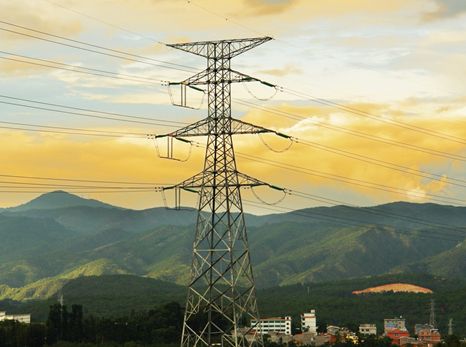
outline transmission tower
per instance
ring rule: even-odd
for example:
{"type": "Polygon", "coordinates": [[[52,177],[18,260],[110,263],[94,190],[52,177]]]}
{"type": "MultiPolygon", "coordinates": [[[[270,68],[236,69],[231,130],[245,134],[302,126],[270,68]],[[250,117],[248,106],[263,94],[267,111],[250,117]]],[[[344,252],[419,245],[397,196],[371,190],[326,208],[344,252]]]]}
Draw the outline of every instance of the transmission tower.
{"type": "Polygon", "coordinates": [[[167,137],[167,143],[174,139],[186,141],[185,137],[198,136],[208,137],[203,171],[176,185],[164,189],[175,189],[175,195],[179,204],[179,194],[182,189],[199,192],[199,203],[192,259],[191,278],[189,283],[183,328],[181,346],[242,346],[256,344],[263,345],[257,326],[251,326],[251,322],[260,322],[256,298],[254,277],[250,261],[250,254],[240,191],[242,187],[268,186],[275,189],[281,189],[237,171],[232,135],[243,134],[274,133],[283,137],[287,136],[277,132],[232,118],[231,113],[231,83],[256,81],[274,87],[268,83],[231,69],[231,59],[271,39],[270,37],[196,42],[168,45],[207,59],[207,68],[182,82],[170,83],[181,87],[181,101],[179,106],[186,106],[186,95],[187,87],[208,93],[208,114],[206,118],[168,134],[155,137],[167,137]]]}
{"type": "Polygon", "coordinates": [[[430,325],[434,328],[436,327],[435,310],[435,300],[432,298],[430,302],[430,310],[429,325],[430,325]]]}

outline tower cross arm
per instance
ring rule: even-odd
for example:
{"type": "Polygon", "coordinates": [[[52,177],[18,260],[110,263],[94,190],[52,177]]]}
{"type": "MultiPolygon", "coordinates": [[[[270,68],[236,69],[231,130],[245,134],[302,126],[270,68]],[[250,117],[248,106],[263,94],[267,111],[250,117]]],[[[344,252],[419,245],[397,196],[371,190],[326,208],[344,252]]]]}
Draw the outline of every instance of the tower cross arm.
{"type": "Polygon", "coordinates": [[[178,138],[200,136],[218,135],[227,134],[233,135],[238,134],[251,134],[272,133],[284,138],[291,139],[291,136],[278,132],[278,131],[259,126],[233,118],[231,120],[231,124],[230,129],[217,131],[211,126],[210,118],[206,118],[170,133],[161,135],[156,135],[155,138],[170,137],[178,138]]]}
{"type": "MultiPolygon", "coordinates": [[[[212,188],[214,183],[206,182],[205,177],[203,171],[175,185],[171,186],[163,187],[162,190],[179,189],[183,189],[194,192],[197,192],[196,189],[207,188],[212,188]]],[[[231,173],[237,175],[238,179],[237,183],[225,183],[225,186],[247,187],[252,188],[250,187],[266,186],[276,190],[285,191],[287,190],[285,189],[260,180],[243,173],[236,171],[231,173]]],[[[215,187],[220,188],[223,186],[216,184],[215,183],[215,187]]]]}
{"type": "Polygon", "coordinates": [[[207,69],[204,70],[186,79],[181,82],[169,82],[169,85],[184,85],[188,86],[197,85],[205,85],[209,83],[208,79],[210,71],[207,69]]]}
{"type": "MultiPolygon", "coordinates": [[[[206,85],[211,83],[209,77],[213,71],[209,69],[206,69],[180,82],[168,82],[168,85],[183,85],[187,86],[202,85],[206,85]]],[[[228,69],[230,73],[230,79],[221,82],[235,83],[248,82],[259,82],[270,87],[278,88],[277,86],[271,83],[264,81],[260,79],[237,71],[236,70],[228,69]]]]}
{"type": "Polygon", "coordinates": [[[188,43],[168,44],[167,46],[187,52],[203,57],[207,58],[214,47],[221,45],[228,48],[221,54],[216,56],[217,59],[228,59],[243,53],[273,39],[272,37],[266,37],[262,37],[241,39],[236,39],[213,41],[203,41],[188,43]]]}

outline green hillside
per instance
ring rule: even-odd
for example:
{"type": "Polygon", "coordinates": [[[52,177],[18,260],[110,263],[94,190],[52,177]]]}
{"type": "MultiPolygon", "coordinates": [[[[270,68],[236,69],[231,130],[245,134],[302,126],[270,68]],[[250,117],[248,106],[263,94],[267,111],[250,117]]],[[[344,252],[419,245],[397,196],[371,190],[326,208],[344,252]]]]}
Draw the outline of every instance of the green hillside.
{"type": "MultiPolygon", "coordinates": [[[[0,235],[3,241],[0,247],[0,298],[20,300],[49,297],[67,280],[82,276],[118,274],[131,274],[150,277],[179,284],[188,283],[195,215],[195,210],[176,211],[157,208],[139,211],[125,209],[85,199],[63,192],[46,194],[21,207],[0,210],[0,235]]],[[[297,212],[259,216],[247,215],[252,260],[258,287],[262,288],[300,283],[319,282],[395,273],[427,273],[451,277],[466,278],[465,267],[466,208],[431,204],[393,203],[374,207],[354,208],[343,206],[309,208],[297,212]],[[415,220],[399,217],[406,216],[415,220]]]]}
{"type": "MultiPolygon", "coordinates": [[[[425,275],[385,275],[367,278],[319,283],[306,283],[258,290],[257,294],[261,316],[284,315],[291,315],[297,325],[299,314],[310,309],[316,309],[317,313],[318,325],[334,324],[354,327],[361,323],[375,323],[382,330],[383,319],[403,315],[407,320],[407,327],[411,332],[415,323],[426,323],[429,318],[429,303],[432,296],[436,301],[438,326],[442,333],[446,332],[448,320],[454,318],[456,332],[461,335],[466,335],[466,281],[451,280],[425,275]],[[416,284],[433,290],[434,294],[390,293],[379,294],[353,295],[351,291],[394,282],[416,284]]],[[[185,297],[185,287],[162,281],[128,275],[82,277],[68,282],[63,288],[61,292],[67,305],[83,304],[86,314],[109,316],[123,316],[135,311],[147,310],[159,305],[173,301],[184,303],[185,297]]],[[[23,302],[7,301],[0,302],[0,308],[13,312],[32,312],[35,320],[45,320],[49,305],[57,301],[57,294],[47,300],[36,300],[23,302]]]]}

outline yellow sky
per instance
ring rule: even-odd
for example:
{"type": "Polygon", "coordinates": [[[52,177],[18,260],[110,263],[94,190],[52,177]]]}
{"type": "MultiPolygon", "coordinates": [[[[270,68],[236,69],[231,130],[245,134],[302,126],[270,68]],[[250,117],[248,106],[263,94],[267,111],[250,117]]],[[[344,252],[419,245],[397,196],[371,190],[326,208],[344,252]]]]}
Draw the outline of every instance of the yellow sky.
{"type": "MultiPolygon", "coordinates": [[[[313,170],[314,175],[295,172],[239,157],[237,166],[241,171],[279,186],[364,205],[400,200],[423,202],[440,200],[432,196],[445,197],[444,203],[461,204],[464,188],[454,184],[466,179],[466,168],[464,164],[466,135],[466,94],[465,7],[453,1],[334,1],[322,2],[291,0],[195,1],[126,1],[20,0],[15,2],[0,0],[1,20],[78,40],[201,69],[205,62],[182,52],[173,51],[157,44],[153,40],[169,42],[269,35],[277,39],[233,60],[233,68],[274,83],[330,100],[382,118],[381,122],[280,91],[269,103],[256,100],[240,86],[233,88],[234,98],[254,102],[281,112],[282,116],[233,103],[235,117],[334,149],[344,151],[435,175],[436,179],[421,177],[296,143],[286,152],[274,153],[263,144],[258,136],[235,136],[236,152],[313,170]],[[393,125],[391,121],[443,133],[456,139],[447,139],[393,125]],[[396,188],[397,192],[368,188],[366,184],[396,188]],[[321,177],[315,173],[351,180],[352,184],[321,177]],[[432,155],[431,150],[447,155],[432,155]],[[379,137],[378,142],[366,137],[379,137]]],[[[202,169],[203,148],[195,148],[188,162],[167,161],[157,157],[153,141],[146,139],[135,140],[128,137],[107,138],[21,131],[0,128],[0,159],[3,164],[0,174],[158,183],[177,183],[202,169]]],[[[0,59],[0,94],[53,103],[186,122],[197,120],[205,115],[205,106],[199,111],[182,110],[171,106],[165,88],[160,86],[140,86],[134,82],[113,80],[0,59]]],[[[159,79],[180,80],[189,76],[189,72],[173,70],[120,60],[53,44],[3,31],[0,35],[3,51],[76,65],[159,79]]],[[[160,127],[59,115],[0,103],[1,121],[124,132],[159,133],[168,130],[160,127]]],[[[132,208],[144,208],[162,204],[157,192],[144,193],[89,193],[81,195],[132,208]]],[[[1,193],[0,206],[10,206],[23,202],[39,194],[1,193]]],[[[294,208],[320,204],[290,196],[282,205],[294,208]]],[[[287,148],[287,140],[266,135],[262,139],[274,149],[287,148]]],[[[251,84],[252,95],[269,96],[271,90],[251,84]]],[[[176,144],[180,158],[188,154],[188,144],[176,144]]],[[[273,200],[278,194],[260,190],[265,198],[273,200]]],[[[10,25],[0,23],[0,28],[13,29],[10,25]]],[[[186,202],[195,204],[191,196],[186,202]]],[[[247,191],[244,197],[253,199],[247,191]]]]}

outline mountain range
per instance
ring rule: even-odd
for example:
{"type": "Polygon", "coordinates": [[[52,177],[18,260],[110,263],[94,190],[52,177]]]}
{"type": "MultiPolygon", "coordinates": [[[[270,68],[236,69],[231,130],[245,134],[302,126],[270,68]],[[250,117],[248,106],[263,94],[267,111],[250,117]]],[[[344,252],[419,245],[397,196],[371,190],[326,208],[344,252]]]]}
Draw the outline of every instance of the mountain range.
{"type": "MultiPolygon", "coordinates": [[[[71,279],[86,276],[97,276],[115,274],[129,274],[148,277],[178,284],[187,284],[196,211],[191,209],[177,211],[160,208],[133,210],[114,206],[95,200],[90,200],[62,191],[48,193],[20,206],[0,210],[0,299],[28,300],[52,297],[71,279]]],[[[258,287],[265,288],[280,285],[327,281],[395,273],[423,273],[452,278],[466,278],[466,207],[397,202],[378,206],[358,208],[343,206],[309,208],[288,213],[265,215],[246,215],[252,260],[258,287]]]]}

